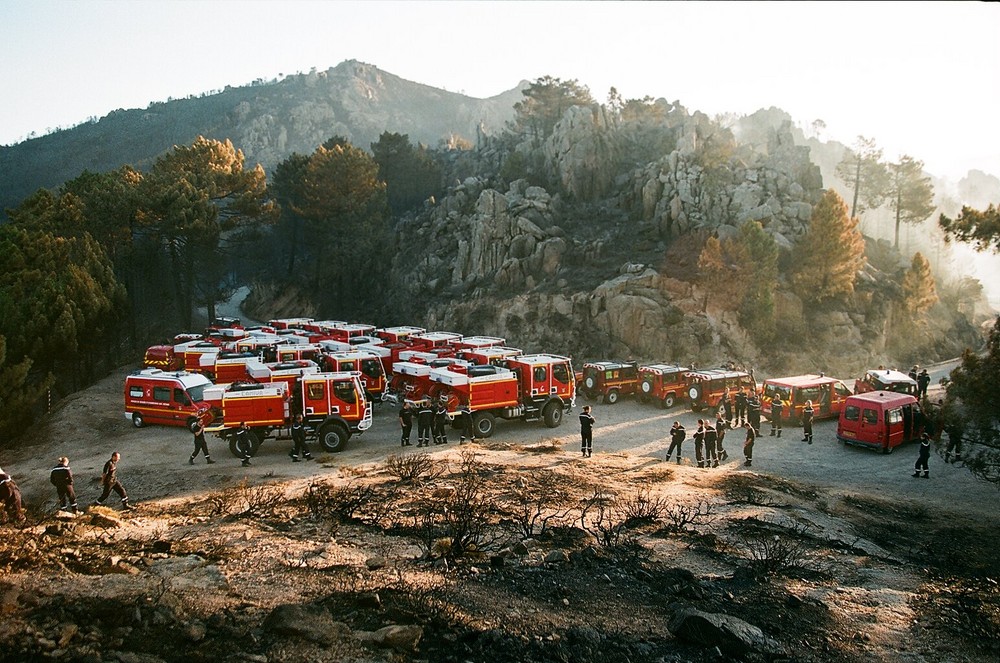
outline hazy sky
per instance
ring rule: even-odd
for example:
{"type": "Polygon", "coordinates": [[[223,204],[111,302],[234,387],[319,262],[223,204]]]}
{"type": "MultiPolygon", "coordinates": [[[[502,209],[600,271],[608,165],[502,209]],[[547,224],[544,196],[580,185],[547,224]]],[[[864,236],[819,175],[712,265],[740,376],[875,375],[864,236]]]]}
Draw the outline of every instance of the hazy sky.
{"type": "Polygon", "coordinates": [[[479,97],[491,96],[544,75],[580,81],[602,102],[613,85],[627,98],[650,96],[681,101],[690,111],[750,113],[762,107],[778,106],[806,127],[818,118],[827,122],[826,136],[850,144],[859,133],[876,139],[892,160],[902,151],[926,162],[929,172],[958,179],[971,167],[1000,174],[1000,4],[953,2],[831,3],[683,2],[346,2],[312,1],[0,0],[0,144],[10,144],[57,126],[69,126],[118,108],[141,108],[159,101],[317,68],[323,70],[350,58],[364,61],[403,78],[479,97]]]}

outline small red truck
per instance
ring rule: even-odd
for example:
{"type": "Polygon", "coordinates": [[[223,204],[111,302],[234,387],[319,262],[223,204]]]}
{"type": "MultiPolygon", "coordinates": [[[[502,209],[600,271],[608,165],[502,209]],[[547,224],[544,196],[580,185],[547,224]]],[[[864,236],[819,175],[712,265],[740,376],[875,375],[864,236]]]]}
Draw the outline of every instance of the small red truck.
{"type": "Polygon", "coordinates": [[[919,439],[924,430],[924,415],[915,396],[891,391],[872,391],[848,397],[838,419],[837,438],[844,443],[880,450],[885,454],[891,453],[895,447],[907,442],[919,439]]]}
{"type": "Polygon", "coordinates": [[[149,424],[181,426],[194,430],[198,424],[210,420],[209,406],[205,401],[205,390],[213,384],[205,375],[180,371],[163,371],[157,368],[148,368],[132,373],[125,378],[124,389],[125,415],[137,429],[149,424]]]}
{"type": "Polygon", "coordinates": [[[623,396],[635,394],[638,390],[640,383],[637,362],[629,362],[599,361],[585,363],[583,367],[583,384],[582,391],[587,398],[593,400],[599,398],[609,404],[615,404],[623,396]]]}
{"type": "Polygon", "coordinates": [[[639,367],[638,371],[640,382],[638,396],[641,403],[653,403],[665,409],[670,408],[686,397],[687,383],[687,374],[691,368],[671,364],[659,363],[660,364],[644,365],[639,367]]]}

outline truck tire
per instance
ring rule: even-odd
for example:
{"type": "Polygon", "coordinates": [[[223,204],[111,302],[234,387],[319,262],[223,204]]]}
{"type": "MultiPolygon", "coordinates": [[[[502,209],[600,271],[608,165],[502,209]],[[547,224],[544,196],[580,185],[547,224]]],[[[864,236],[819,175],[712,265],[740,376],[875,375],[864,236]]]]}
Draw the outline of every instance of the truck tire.
{"type": "Polygon", "coordinates": [[[550,428],[558,427],[562,423],[563,415],[563,408],[561,404],[554,401],[547,404],[543,410],[543,419],[546,426],[550,428]]]}
{"type": "Polygon", "coordinates": [[[702,389],[700,385],[694,384],[689,387],[687,394],[690,400],[693,402],[699,401],[701,397],[702,393],[702,389]]]}
{"type": "Polygon", "coordinates": [[[318,441],[321,447],[325,450],[331,452],[340,452],[345,448],[349,437],[349,433],[343,424],[335,422],[324,425],[319,431],[318,441]]]}
{"type": "Polygon", "coordinates": [[[641,390],[642,394],[647,396],[651,394],[652,390],[652,384],[644,380],[641,385],[641,390]]]}
{"type": "Polygon", "coordinates": [[[611,389],[605,396],[604,401],[608,404],[612,405],[618,403],[620,396],[619,390],[615,389],[611,389]]]}
{"type": "MultiPolygon", "coordinates": [[[[251,457],[256,456],[257,452],[259,449],[261,441],[256,431],[250,430],[248,435],[251,446],[249,453],[251,457]]],[[[237,437],[234,431],[228,437],[228,444],[231,454],[237,458],[242,458],[243,456],[237,444],[237,437]]]]}
{"type": "Polygon", "coordinates": [[[135,428],[141,428],[145,425],[144,422],[144,418],[142,414],[138,412],[132,413],[132,423],[135,428]]]}
{"type": "Polygon", "coordinates": [[[593,376],[590,376],[585,379],[584,384],[585,388],[592,393],[596,385],[595,381],[593,376]]]}
{"type": "Polygon", "coordinates": [[[663,409],[669,409],[675,405],[675,397],[673,394],[669,394],[663,398],[661,402],[663,409]]]}
{"type": "Polygon", "coordinates": [[[478,412],[473,415],[473,421],[474,431],[477,437],[482,438],[488,438],[493,434],[495,425],[495,418],[490,412],[478,412]]]}

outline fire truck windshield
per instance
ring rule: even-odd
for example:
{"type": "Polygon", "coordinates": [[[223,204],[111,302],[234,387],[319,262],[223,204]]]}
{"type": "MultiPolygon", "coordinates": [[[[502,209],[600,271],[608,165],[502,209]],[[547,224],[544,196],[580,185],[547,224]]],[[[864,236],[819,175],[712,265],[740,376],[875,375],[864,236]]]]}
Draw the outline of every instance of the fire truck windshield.
{"type": "Polygon", "coordinates": [[[199,403],[204,401],[204,395],[205,385],[197,385],[199,386],[190,387],[186,390],[192,402],[199,403]]]}

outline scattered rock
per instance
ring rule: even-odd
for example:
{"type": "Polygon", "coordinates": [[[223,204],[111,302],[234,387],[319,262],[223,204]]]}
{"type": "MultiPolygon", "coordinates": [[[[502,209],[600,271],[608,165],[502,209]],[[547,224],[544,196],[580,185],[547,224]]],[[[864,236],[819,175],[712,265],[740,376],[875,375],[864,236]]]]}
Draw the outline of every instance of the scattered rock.
{"type": "Polygon", "coordinates": [[[286,604],[275,607],[264,621],[262,626],[264,631],[276,635],[283,636],[300,637],[320,644],[329,645],[348,636],[351,630],[344,624],[335,621],[327,610],[320,606],[309,604],[286,604]]]}
{"type": "Polygon", "coordinates": [[[196,643],[204,640],[207,634],[207,627],[201,621],[192,621],[185,625],[183,631],[184,636],[188,641],[196,643]]]}
{"type": "Polygon", "coordinates": [[[117,528],[122,526],[122,520],[117,516],[106,513],[95,512],[91,514],[91,523],[93,526],[105,529],[117,528]]]}
{"type": "Polygon", "coordinates": [[[378,570],[383,568],[387,565],[386,558],[379,556],[375,556],[368,558],[365,562],[366,567],[369,571],[373,571],[378,570]]]}
{"type": "Polygon", "coordinates": [[[382,605],[381,599],[378,593],[372,592],[366,592],[358,595],[355,601],[357,607],[365,609],[380,609],[382,605]]]}
{"type": "Polygon", "coordinates": [[[390,625],[373,632],[360,631],[355,633],[355,637],[363,643],[384,648],[390,648],[399,651],[411,651],[415,650],[423,634],[423,628],[415,625],[390,625]]]}
{"type": "Polygon", "coordinates": [[[544,562],[549,563],[563,563],[569,561],[569,557],[565,550],[559,549],[554,549],[547,554],[544,559],[544,562]]]}

